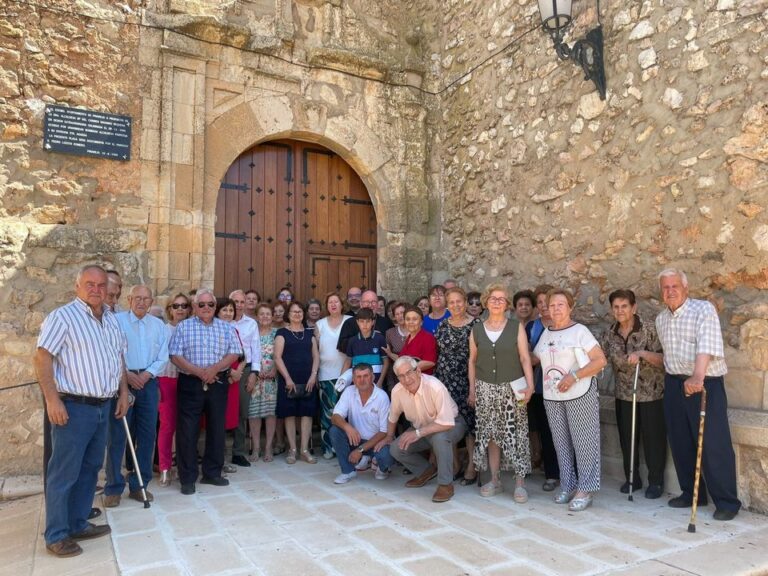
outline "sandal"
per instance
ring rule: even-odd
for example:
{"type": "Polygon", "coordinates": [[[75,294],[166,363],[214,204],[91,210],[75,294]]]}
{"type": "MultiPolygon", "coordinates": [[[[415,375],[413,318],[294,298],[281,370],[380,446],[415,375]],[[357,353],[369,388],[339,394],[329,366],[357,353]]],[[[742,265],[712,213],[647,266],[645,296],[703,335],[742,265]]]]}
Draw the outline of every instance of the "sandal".
{"type": "Polygon", "coordinates": [[[472,485],[476,483],[478,479],[478,475],[477,474],[472,478],[463,477],[458,483],[462,486],[467,486],[472,485]]]}
{"type": "Polygon", "coordinates": [[[289,449],[286,458],[286,463],[290,465],[292,465],[296,463],[296,450],[294,449],[289,449]]]}
{"type": "Polygon", "coordinates": [[[271,449],[265,449],[265,451],[262,460],[266,463],[272,462],[273,460],[273,453],[271,449]]]}
{"type": "Polygon", "coordinates": [[[312,455],[308,450],[302,450],[300,455],[300,459],[305,462],[309,464],[316,464],[317,462],[317,458],[312,455]]]}
{"type": "Polygon", "coordinates": [[[504,491],[503,485],[499,482],[491,481],[484,485],[480,488],[480,493],[482,497],[492,497],[504,491]]]}
{"type": "Polygon", "coordinates": [[[527,489],[523,486],[517,486],[514,491],[513,498],[516,503],[526,503],[528,500],[528,494],[527,489]]]}

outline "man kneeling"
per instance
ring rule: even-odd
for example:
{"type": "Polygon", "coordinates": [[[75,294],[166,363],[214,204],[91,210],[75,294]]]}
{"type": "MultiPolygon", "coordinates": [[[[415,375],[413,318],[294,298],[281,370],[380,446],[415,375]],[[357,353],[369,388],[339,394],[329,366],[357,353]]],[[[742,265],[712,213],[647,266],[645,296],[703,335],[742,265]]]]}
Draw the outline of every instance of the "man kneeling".
{"type": "Polygon", "coordinates": [[[387,479],[392,461],[388,443],[383,443],[387,431],[390,403],[386,393],[375,385],[372,365],[365,363],[358,363],[353,370],[353,386],[346,387],[334,409],[329,434],[333,448],[337,455],[342,472],[335,480],[335,484],[344,484],[355,478],[358,470],[366,470],[373,456],[379,466],[374,476],[378,480],[387,479]]]}
{"type": "Polygon", "coordinates": [[[432,498],[433,502],[445,502],[453,497],[453,445],[465,435],[466,425],[458,412],[458,408],[447,389],[437,378],[421,373],[416,359],[408,356],[399,356],[394,365],[394,372],[399,382],[391,391],[392,396],[387,436],[381,444],[391,443],[391,455],[413,472],[415,477],[406,483],[406,487],[422,487],[437,475],[439,485],[432,498]],[[412,427],[393,441],[398,419],[403,412],[412,427]],[[422,456],[421,452],[431,448],[437,463],[437,469],[422,456]]]}

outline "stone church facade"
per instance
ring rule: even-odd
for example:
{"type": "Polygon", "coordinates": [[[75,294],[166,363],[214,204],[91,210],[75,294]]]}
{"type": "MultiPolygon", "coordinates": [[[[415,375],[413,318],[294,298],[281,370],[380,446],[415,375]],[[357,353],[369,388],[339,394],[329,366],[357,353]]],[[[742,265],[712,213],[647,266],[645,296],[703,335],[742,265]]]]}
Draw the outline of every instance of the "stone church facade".
{"type": "MultiPolygon", "coordinates": [[[[42,6],[0,1],[0,299],[0,389],[35,380],[30,361],[40,325],[47,312],[71,298],[74,273],[83,263],[97,261],[118,269],[128,284],[148,282],[162,301],[176,292],[214,283],[217,196],[225,173],[240,154],[259,143],[287,139],[316,143],[338,155],[354,169],[367,188],[377,220],[377,286],[384,295],[415,298],[434,282],[450,277],[473,289],[499,279],[515,290],[547,281],[575,290],[578,318],[600,333],[608,321],[607,293],[619,287],[632,287],[641,299],[641,313],[651,316],[659,310],[655,276],[662,267],[677,266],[689,272],[693,296],[709,298],[720,310],[727,345],[728,389],[741,496],[752,509],[768,512],[768,94],[768,2],[764,0],[602,2],[608,96],[603,102],[575,65],[558,61],[548,38],[537,29],[538,11],[535,0],[457,1],[361,0],[128,0],[122,2],[61,0],[42,6]],[[133,117],[131,160],[124,162],[48,153],[41,148],[45,105],[76,106],[133,117]]],[[[0,476],[40,471],[42,409],[35,386],[0,390],[0,476]]],[[[603,381],[606,463],[613,472],[619,470],[608,377],[603,381]]],[[[598,20],[593,2],[575,2],[573,38],[582,36],[598,20]]]]}

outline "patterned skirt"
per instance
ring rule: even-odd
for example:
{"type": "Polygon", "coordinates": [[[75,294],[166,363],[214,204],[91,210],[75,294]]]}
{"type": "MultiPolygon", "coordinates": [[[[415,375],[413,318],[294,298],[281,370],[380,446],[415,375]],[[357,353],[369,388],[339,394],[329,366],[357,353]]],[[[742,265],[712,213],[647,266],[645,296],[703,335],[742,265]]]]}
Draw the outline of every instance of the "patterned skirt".
{"type": "Polygon", "coordinates": [[[257,378],[256,384],[251,396],[249,407],[249,418],[261,418],[271,416],[275,416],[277,399],[277,381],[273,379],[264,380],[257,378]]]}
{"type": "Polygon", "coordinates": [[[514,397],[510,383],[491,384],[477,379],[476,384],[476,440],[474,456],[475,465],[482,470],[487,470],[487,451],[489,442],[493,441],[502,451],[500,466],[500,470],[513,470],[516,475],[528,475],[531,471],[529,437],[527,413],[527,405],[519,403],[514,397]]]}

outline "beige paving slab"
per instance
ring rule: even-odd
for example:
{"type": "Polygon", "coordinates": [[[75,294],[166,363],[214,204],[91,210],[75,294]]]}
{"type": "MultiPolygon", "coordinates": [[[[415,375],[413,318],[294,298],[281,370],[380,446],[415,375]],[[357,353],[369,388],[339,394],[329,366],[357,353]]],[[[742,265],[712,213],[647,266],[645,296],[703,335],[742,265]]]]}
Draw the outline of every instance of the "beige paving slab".
{"type": "Polygon", "coordinates": [[[553,545],[563,547],[573,547],[582,545],[589,542],[589,539],[579,531],[566,528],[554,522],[533,516],[529,516],[524,518],[516,519],[509,524],[512,528],[516,527],[524,533],[527,532],[532,533],[537,536],[542,540],[551,542],[553,545]]]}
{"type": "Polygon", "coordinates": [[[130,576],[187,576],[188,572],[181,566],[177,564],[163,564],[136,570],[130,572],[130,576]]]}
{"type": "Polygon", "coordinates": [[[107,509],[107,515],[108,521],[113,530],[122,534],[149,530],[157,528],[157,516],[153,508],[148,509],[144,509],[142,505],[135,503],[138,506],[128,506],[122,505],[116,508],[111,508],[107,509]]]}
{"type": "Polygon", "coordinates": [[[391,562],[386,562],[381,559],[376,559],[366,552],[357,550],[347,552],[331,554],[324,557],[322,561],[344,576],[391,576],[396,569],[391,562]]]}
{"type": "Polygon", "coordinates": [[[691,572],[677,568],[656,560],[648,560],[627,568],[608,572],[616,576],[692,576],[691,572]]]}
{"type": "Polygon", "coordinates": [[[310,555],[289,541],[276,543],[269,543],[246,549],[243,552],[265,576],[330,576],[331,572],[327,570],[310,555]]]}
{"type": "Polygon", "coordinates": [[[249,557],[241,551],[239,547],[229,538],[225,535],[213,535],[202,538],[189,539],[179,543],[178,547],[187,569],[194,576],[203,576],[226,573],[235,570],[252,570],[256,567],[249,557]]]}
{"type": "MultiPolygon", "coordinates": [[[[244,494],[229,492],[217,492],[215,496],[206,498],[206,508],[216,513],[221,517],[227,517],[235,515],[246,515],[256,511],[256,508],[250,499],[244,494]]],[[[201,495],[205,498],[205,494],[201,495]]]]}
{"type": "Polygon", "coordinates": [[[335,501],[337,498],[337,493],[334,493],[325,488],[314,483],[304,483],[286,486],[285,491],[287,496],[296,499],[300,501],[318,503],[322,502],[335,501]]]}
{"type": "Polygon", "coordinates": [[[631,528],[621,529],[614,526],[600,525],[595,525],[594,531],[603,535],[613,541],[618,543],[650,552],[656,553],[668,551],[673,546],[670,541],[659,538],[652,534],[639,529],[637,530],[631,528]]]}
{"type": "Polygon", "coordinates": [[[621,567],[628,566],[642,559],[636,552],[623,548],[607,544],[602,544],[588,548],[583,548],[579,550],[579,555],[586,555],[599,561],[612,566],[621,567]]]}
{"type": "Polygon", "coordinates": [[[437,530],[442,528],[443,524],[436,521],[424,514],[402,506],[397,506],[389,508],[377,510],[378,516],[388,519],[390,524],[396,527],[400,526],[414,532],[427,532],[437,530]]]}
{"type": "Polygon", "coordinates": [[[205,510],[192,510],[184,512],[177,512],[169,514],[165,517],[165,523],[171,530],[172,536],[176,539],[192,538],[205,536],[216,531],[216,526],[215,519],[211,518],[211,513],[205,510]]]}
{"type": "Polygon", "coordinates": [[[256,510],[263,512],[270,516],[278,522],[290,522],[302,520],[309,518],[312,514],[309,508],[300,502],[294,501],[288,498],[281,498],[279,499],[261,503],[256,505],[256,510]]]}
{"type": "Polygon", "coordinates": [[[442,522],[456,527],[474,534],[486,540],[492,540],[509,537],[509,530],[497,523],[490,521],[486,518],[464,510],[457,510],[442,514],[439,517],[442,522]]]}
{"type": "Polygon", "coordinates": [[[431,574],[443,576],[463,576],[467,574],[479,574],[479,571],[468,570],[441,556],[430,556],[430,557],[404,562],[402,566],[408,574],[419,575],[431,574]]]}
{"type": "Polygon", "coordinates": [[[436,546],[445,550],[448,555],[459,560],[468,565],[481,569],[510,560],[509,556],[498,549],[494,546],[455,530],[450,530],[442,533],[429,535],[426,540],[436,546]]]}
{"type": "Polygon", "coordinates": [[[373,517],[367,514],[360,508],[344,502],[337,502],[330,504],[325,504],[314,507],[318,513],[324,517],[335,521],[340,525],[348,529],[371,523],[374,521],[373,517]]]}
{"type": "Polygon", "coordinates": [[[144,532],[134,533],[123,536],[113,536],[113,542],[117,559],[122,569],[142,568],[149,564],[165,562],[172,558],[172,552],[159,529],[144,532]]]}
{"type": "Polygon", "coordinates": [[[348,537],[346,528],[334,525],[321,518],[316,517],[309,520],[282,525],[283,532],[290,534],[290,538],[300,546],[306,549],[310,554],[315,555],[339,551],[344,551],[354,547],[355,543],[348,537]]]}
{"type": "Polygon", "coordinates": [[[511,564],[509,565],[503,565],[498,567],[483,571],[483,576],[546,576],[548,573],[540,571],[528,564],[511,564]]]}
{"type": "Polygon", "coordinates": [[[373,508],[381,506],[385,506],[400,502],[393,495],[390,490],[393,480],[391,478],[385,481],[380,481],[375,484],[360,482],[353,482],[339,487],[337,495],[342,497],[350,503],[356,503],[365,508],[373,508]]]}
{"type": "Polygon", "coordinates": [[[527,538],[516,538],[503,543],[503,546],[512,552],[514,556],[529,563],[533,563],[534,567],[541,567],[556,574],[566,574],[570,575],[587,574],[603,567],[578,555],[571,553],[547,543],[527,538]]]}
{"type": "Polygon", "coordinates": [[[388,526],[374,526],[376,527],[358,529],[351,534],[355,537],[359,539],[378,551],[384,558],[397,559],[401,559],[426,554],[429,550],[419,543],[413,538],[403,537],[399,532],[388,526]]]}

